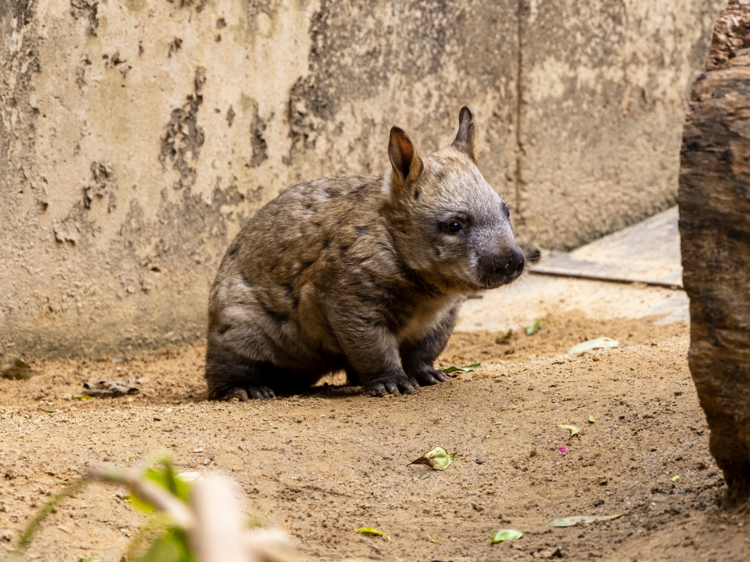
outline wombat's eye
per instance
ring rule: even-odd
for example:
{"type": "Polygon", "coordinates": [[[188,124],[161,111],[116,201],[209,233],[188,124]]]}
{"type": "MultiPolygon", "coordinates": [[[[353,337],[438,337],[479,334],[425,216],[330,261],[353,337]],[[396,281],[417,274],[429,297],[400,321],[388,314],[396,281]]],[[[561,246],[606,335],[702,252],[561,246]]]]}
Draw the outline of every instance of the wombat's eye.
{"type": "Polygon", "coordinates": [[[461,223],[455,220],[452,220],[454,221],[450,221],[447,225],[447,228],[448,232],[453,233],[457,233],[461,231],[462,227],[461,223]]]}
{"type": "Polygon", "coordinates": [[[510,219],[510,215],[511,207],[508,205],[504,205],[504,212],[506,216],[506,218],[510,219]]]}

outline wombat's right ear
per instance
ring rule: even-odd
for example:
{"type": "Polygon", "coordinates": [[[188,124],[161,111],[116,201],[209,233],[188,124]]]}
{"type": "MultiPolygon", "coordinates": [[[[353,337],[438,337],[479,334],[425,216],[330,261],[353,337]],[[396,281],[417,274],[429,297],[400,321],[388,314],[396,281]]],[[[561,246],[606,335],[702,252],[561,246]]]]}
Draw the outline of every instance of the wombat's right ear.
{"type": "Polygon", "coordinates": [[[390,132],[389,149],[388,151],[393,170],[393,186],[396,188],[402,188],[407,186],[419,177],[423,170],[423,164],[412,143],[405,131],[398,127],[392,127],[390,132]]]}
{"type": "Polygon", "coordinates": [[[456,149],[465,154],[476,164],[475,149],[475,142],[476,130],[472,113],[465,105],[460,111],[459,118],[459,129],[456,137],[452,145],[456,149]]]}

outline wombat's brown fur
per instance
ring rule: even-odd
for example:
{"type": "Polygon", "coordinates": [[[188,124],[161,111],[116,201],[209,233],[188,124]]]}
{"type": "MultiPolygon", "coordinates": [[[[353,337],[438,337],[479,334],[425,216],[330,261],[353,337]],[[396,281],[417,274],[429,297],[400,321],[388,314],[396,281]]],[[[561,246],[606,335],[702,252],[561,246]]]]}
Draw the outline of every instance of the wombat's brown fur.
{"type": "Polygon", "coordinates": [[[230,244],[210,293],[206,375],[210,397],[271,398],[277,393],[293,393],[309,387],[329,372],[345,370],[349,381],[374,394],[409,392],[448,378],[432,365],[449,340],[464,296],[512,282],[521,274],[526,260],[511,231],[508,207],[486,182],[477,167],[474,153],[475,127],[471,112],[464,106],[459,115],[460,128],[453,145],[421,158],[403,129],[392,127],[388,149],[392,170],[379,177],[339,177],[314,180],[289,188],[260,210],[230,244]]]}

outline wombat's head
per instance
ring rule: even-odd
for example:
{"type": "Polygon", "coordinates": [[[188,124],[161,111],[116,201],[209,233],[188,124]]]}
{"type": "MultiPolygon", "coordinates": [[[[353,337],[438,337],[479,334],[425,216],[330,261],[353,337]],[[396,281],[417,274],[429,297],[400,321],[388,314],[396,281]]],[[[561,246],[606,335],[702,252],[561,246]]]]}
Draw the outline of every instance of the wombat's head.
{"type": "Polygon", "coordinates": [[[512,282],[520,276],[526,263],[523,252],[515,240],[509,218],[509,207],[485,180],[476,165],[475,150],[475,127],[471,111],[465,107],[460,110],[458,134],[451,146],[420,158],[406,133],[398,127],[391,128],[389,149],[392,173],[385,175],[383,191],[386,198],[385,215],[392,224],[399,253],[408,265],[426,279],[446,289],[468,293],[495,288],[512,282]]]}

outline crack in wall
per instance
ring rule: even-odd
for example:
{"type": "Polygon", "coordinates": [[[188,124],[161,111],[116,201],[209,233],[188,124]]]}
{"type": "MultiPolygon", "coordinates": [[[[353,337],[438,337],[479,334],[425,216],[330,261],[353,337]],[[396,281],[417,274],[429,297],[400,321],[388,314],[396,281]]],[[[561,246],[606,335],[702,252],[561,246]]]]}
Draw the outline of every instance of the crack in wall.
{"type": "Polygon", "coordinates": [[[524,42],[526,18],[530,10],[527,0],[518,0],[517,11],[517,38],[516,89],[516,104],[515,145],[516,159],[515,163],[514,178],[516,213],[519,219],[517,226],[521,227],[525,225],[524,209],[522,205],[522,170],[525,153],[521,131],[523,115],[523,99],[524,93],[523,82],[524,42]]]}

